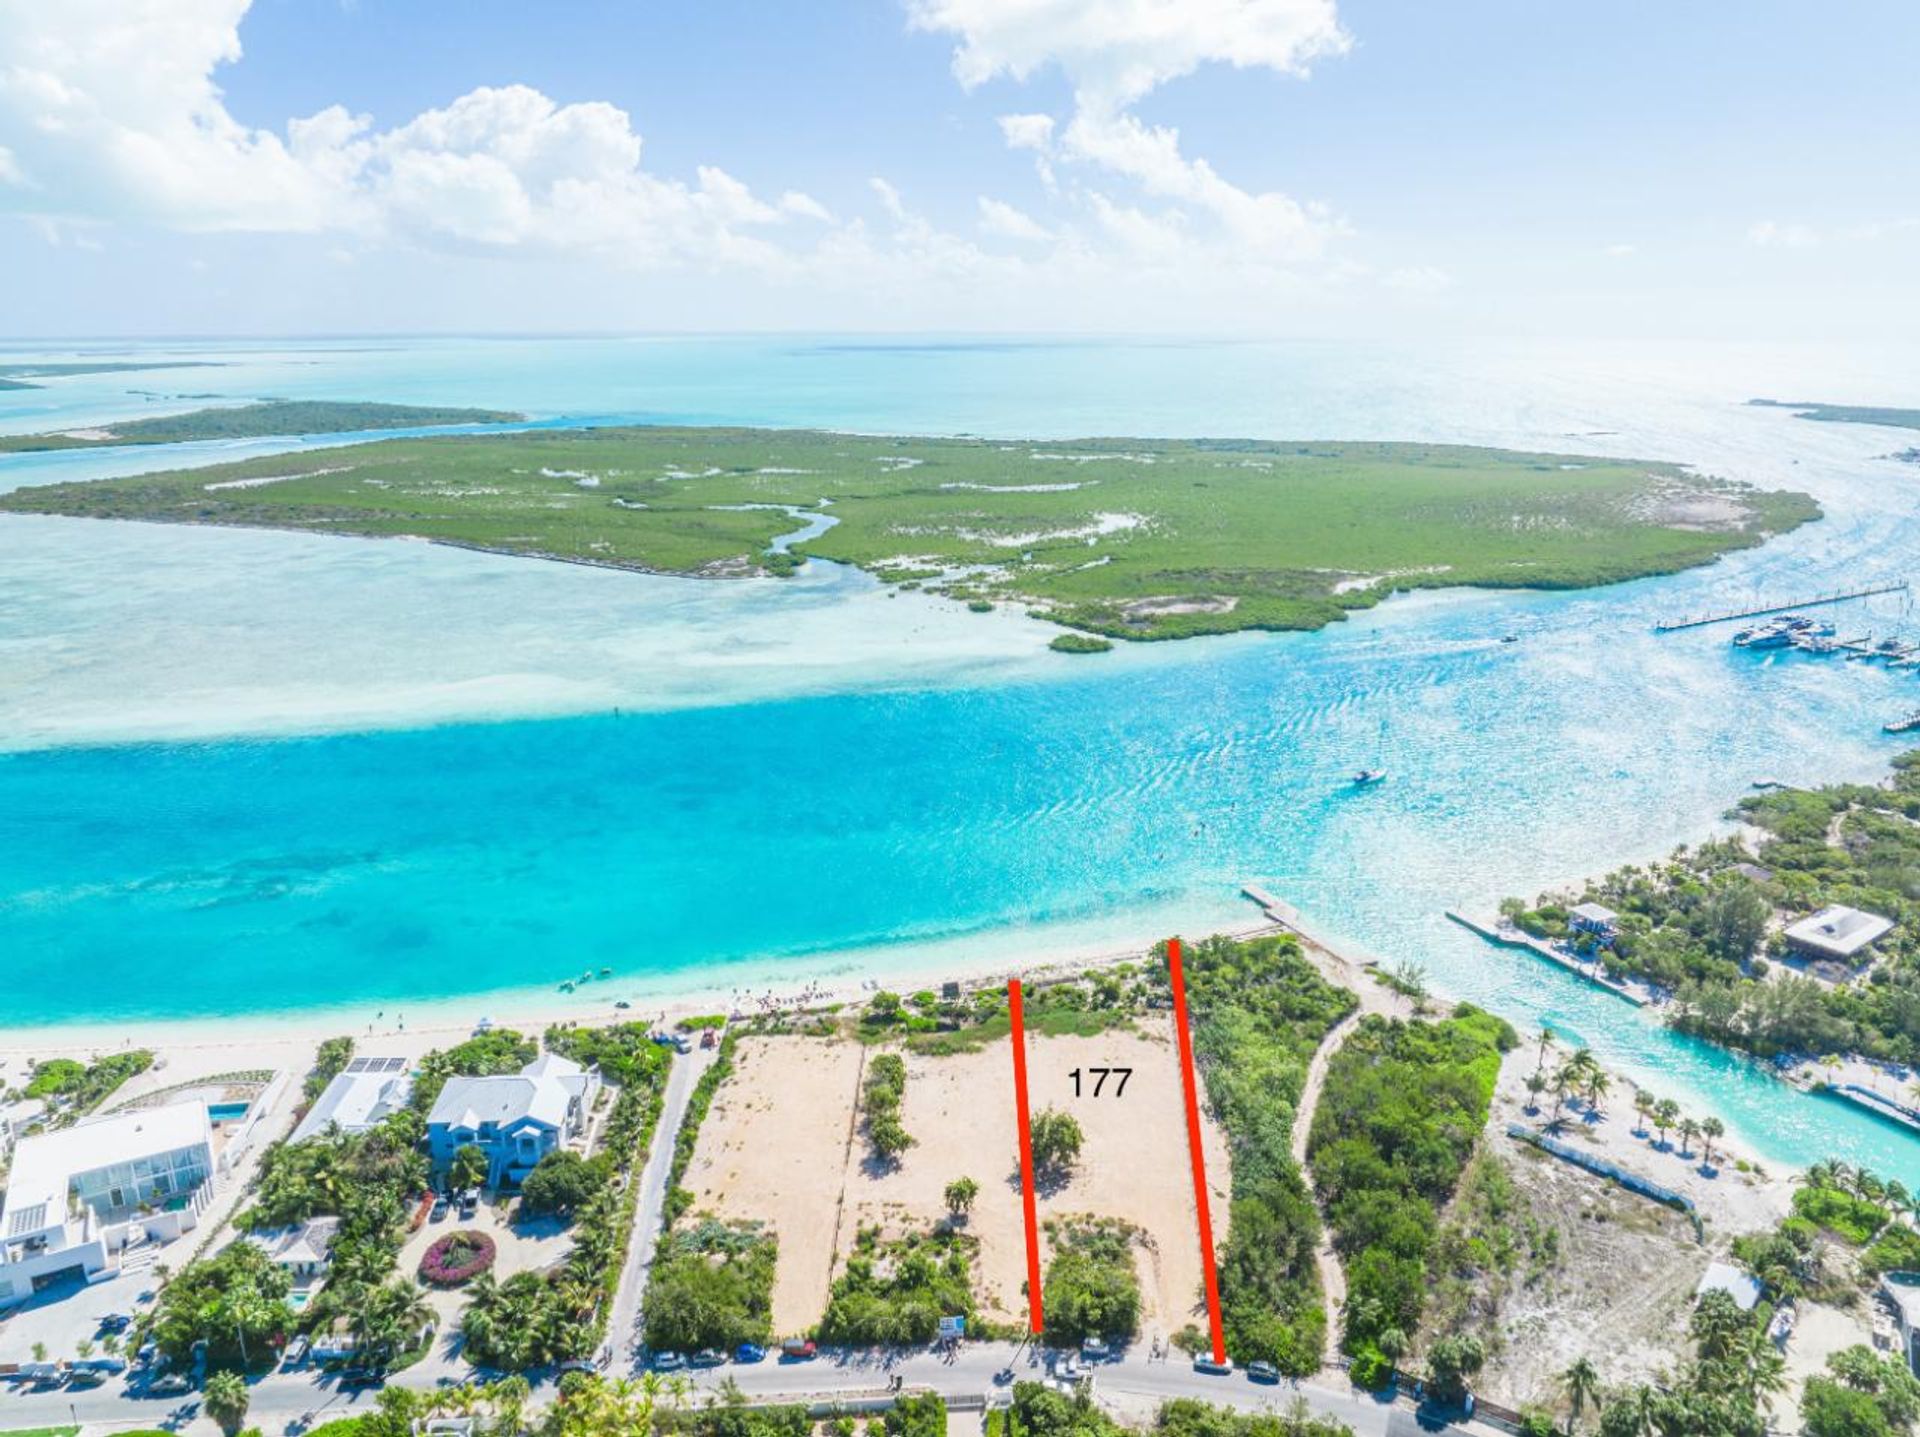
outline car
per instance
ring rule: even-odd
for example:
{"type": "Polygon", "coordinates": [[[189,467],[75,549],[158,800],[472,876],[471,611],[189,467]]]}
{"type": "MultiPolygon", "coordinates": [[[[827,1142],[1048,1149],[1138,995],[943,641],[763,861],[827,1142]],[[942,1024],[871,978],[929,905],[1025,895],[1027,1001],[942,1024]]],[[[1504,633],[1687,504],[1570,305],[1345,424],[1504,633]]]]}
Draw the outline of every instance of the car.
{"type": "Polygon", "coordinates": [[[97,1331],[104,1333],[119,1333],[131,1326],[132,1319],[129,1315],[120,1313],[107,1313],[98,1318],[97,1331]]]}
{"type": "Polygon", "coordinates": [[[282,1366],[289,1368],[297,1367],[305,1361],[310,1349],[310,1339],[305,1335],[297,1335],[288,1344],[282,1356],[282,1366]]]}
{"type": "Polygon", "coordinates": [[[735,1349],[734,1360],[743,1363],[756,1363],[764,1360],[766,1353],[765,1348],[757,1344],[749,1342],[743,1342],[735,1349]]]}
{"type": "Polygon", "coordinates": [[[148,1395],[163,1397],[185,1394],[193,1389],[193,1383],[184,1373],[165,1373],[155,1378],[147,1384],[145,1390],[148,1395]]]}
{"type": "Polygon", "coordinates": [[[1105,1341],[1090,1337],[1083,1340],[1080,1351],[1083,1362],[1100,1362],[1108,1360],[1113,1354],[1112,1349],[1105,1341]]]}
{"type": "Polygon", "coordinates": [[[444,1220],[448,1214],[451,1205],[447,1195],[441,1194],[436,1196],[429,1214],[430,1221],[437,1222],[444,1220]]]}
{"type": "Polygon", "coordinates": [[[387,1377],[385,1372],[365,1369],[345,1369],[338,1374],[337,1387],[341,1391],[358,1390],[381,1387],[385,1385],[387,1377]]]}
{"type": "Polygon", "coordinates": [[[557,1370],[561,1376],[571,1373],[593,1374],[598,1370],[593,1363],[585,1359],[573,1358],[560,1363],[557,1370]]]}
{"type": "Polygon", "coordinates": [[[696,1368],[716,1367],[725,1363],[727,1359],[725,1353],[715,1349],[703,1349],[693,1353],[689,1359],[689,1365],[696,1368]]]}
{"type": "Polygon", "coordinates": [[[1232,1374],[1233,1366],[1230,1359],[1215,1359],[1206,1353],[1195,1357],[1192,1365],[1195,1372],[1204,1375],[1223,1376],[1232,1374]]]}
{"type": "Polygon", "coordinates": [[[1276,1365],[1269,1361],[1258,1360],[1249,1364],[1246,1369],[1246,1374],[1250,1381],[1267,1384],[1277,1384],[1282,1377],[1276,1365]]]}
{"type": "Polygon", "coordinates": [[[479,1202],[479,1195],[477,1190],[469,1189],[460,1195],[459,1202],[459,1215],[462,1220],[470,1220],[476,1215],[479,1202]]]}
{"type": "Polygon", "coordinates": [[[146,1366],[152,1363],[157,1355],[157,1344],[150,1340],[141,1345],[135,1356],[135,1360],[138,1365],[146,1366]]]}
{"type": "Polygon", "coordinates": [[[1075,1378],[1080,1374],[1073,1354],[1069,1352],[1061,1356],[1056,1362],[1053,1370],[1055,1377],[1070,1380],[1075,1378]]]}
{"type": "Polygon", "coordinates": [[[786,1360],[811,1360],[817,1356],[817,1345],[811,1340],[800,1338],[792,1338],[784,1341],[781,1345],[781,1357],[786,1360]]]}
{"type": "Polygon", "coordinates": [[[651,1365],[655,1371],[675,1371],[688,1366],[686,1357],[682,1353],[669,1351],[654,1354],[651,1365]]]}
{"type": "Polygon", "coordinates": [[[96,1369],[75,1367],[69,1370],[68,1379],[69,1388],[92,1388],[105,1383],[108,1373],[96,1369]]]}
{"type": "Polygon", "coordinates": [[[717,1031],[708,1029],[703,1032],[699,1045],[704,1049],[712,1049],[716,1047],[719,1040],[717,1031]]]}

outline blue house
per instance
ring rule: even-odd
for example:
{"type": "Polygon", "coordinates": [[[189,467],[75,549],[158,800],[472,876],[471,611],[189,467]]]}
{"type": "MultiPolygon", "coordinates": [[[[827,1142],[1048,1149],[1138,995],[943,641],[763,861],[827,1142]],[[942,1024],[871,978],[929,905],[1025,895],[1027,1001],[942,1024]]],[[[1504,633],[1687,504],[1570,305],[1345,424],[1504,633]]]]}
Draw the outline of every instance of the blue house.
{"type": "Polygon", "coordinates": [[[433,1172],[444,1175],[459,1148],[475,1144],[488,1154],[487,1186],[498,1189],[516,1187],[542,1158],[584,1133],[597,1079],[569,1059],[545,1053],[517,1074],[449,1078],[428,1115],[427,1138],[433,1172]]]}

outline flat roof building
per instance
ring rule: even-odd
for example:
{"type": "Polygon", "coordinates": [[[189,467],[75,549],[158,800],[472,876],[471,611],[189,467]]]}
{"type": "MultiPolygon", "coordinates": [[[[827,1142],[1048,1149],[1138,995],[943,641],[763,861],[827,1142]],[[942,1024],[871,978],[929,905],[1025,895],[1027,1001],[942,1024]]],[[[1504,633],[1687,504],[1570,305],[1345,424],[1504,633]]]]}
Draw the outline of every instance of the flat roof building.
{"type": "Polygon", "coordinates": [[[1831,905],[1785,928],[1782,935],[1790,950],[1812,959],[1857,963],[1862,952],[1890,932],[1895,925],[1892,919],[1842,905],[1831,905]]]}

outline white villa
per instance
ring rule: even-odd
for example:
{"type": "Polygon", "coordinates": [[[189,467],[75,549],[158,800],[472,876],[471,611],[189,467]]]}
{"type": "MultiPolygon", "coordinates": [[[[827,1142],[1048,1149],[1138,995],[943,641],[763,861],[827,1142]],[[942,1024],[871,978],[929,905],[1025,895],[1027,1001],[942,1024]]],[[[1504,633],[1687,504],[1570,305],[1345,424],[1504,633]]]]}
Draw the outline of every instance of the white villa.
{"type": "Polygon", "coordinates": [[[292,1132],[288,1142],[297,1143],[317,1135],[332,1125],[349,1134],[366,1132],[406,1106],[414,1085],[407,1060],[400,1057],[355,1057],[329,1083],[292,1132]]]}
{"type": "Polygon", "coordinates": [[[72,1127],[21,1139],[16,1147],[0,1217],[0,1309],[23,1301],[50,1284],[73,1278],[89,1279],[125,1261],[127,1251],[170,1240],[195,1227],[212,1194],[215,1165],[212,1127],[205,1102],[191,1101],[83,1120],[72,1127]]]}
{"type": "Polygon", "coordinates": [[[570,1060],[551,1053],[541,1055],[515,1075],[449,1078],[429,1112],[428,1145],[435,1172],[445,1172],[458,1148],[471,1144],[481,1147],[489,1155],[488,1186],[517,1186],[542,1158],[584,1133],[598,1077],[570,1060]]]}

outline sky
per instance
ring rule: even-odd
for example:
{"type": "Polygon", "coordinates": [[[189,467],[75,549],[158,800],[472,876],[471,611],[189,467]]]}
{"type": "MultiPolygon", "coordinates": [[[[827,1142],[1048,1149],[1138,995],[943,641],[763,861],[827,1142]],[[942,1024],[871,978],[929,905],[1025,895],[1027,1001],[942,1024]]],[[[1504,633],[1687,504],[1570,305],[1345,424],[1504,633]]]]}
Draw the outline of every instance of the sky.
{"type": "Polygon", "coordinates": [[[1089,332],[1335,337],[1419,335],[1848,340],[1913,335],[1920,326],[1920,9],[1913,1],[1613,0],[1599,6],[1512,0],[275,0],[0,0],[0,336],[705,330],[1089,332]]]}

